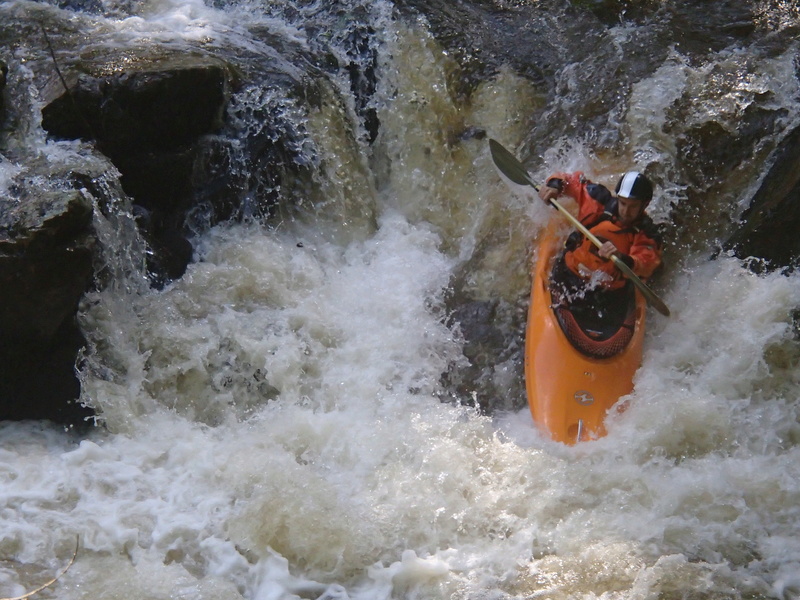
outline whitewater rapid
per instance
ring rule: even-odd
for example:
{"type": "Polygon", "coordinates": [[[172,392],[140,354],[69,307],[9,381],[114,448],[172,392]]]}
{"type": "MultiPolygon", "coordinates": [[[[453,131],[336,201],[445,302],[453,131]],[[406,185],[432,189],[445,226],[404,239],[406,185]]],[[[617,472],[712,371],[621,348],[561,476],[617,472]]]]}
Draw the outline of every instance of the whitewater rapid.
{"type": "Polygon", "coordinates": [[[220,228],[209,236],[203,257],[179,283],[131,308],[139,321],[94,323],[152,350],[129,362],[124,386],[95,382],[88,392],[103,409],[107,427],[82,440],[43,424],[5,424],[2,428],[3,547],[16,558],[3,564],[4,594],[16,595],[67,560],[79,535],[81,547],[77,561],[58,583],[58,597],[143,597],[253,598],[328,597],[346,598],[528,596],[560,598],[613,593],[626,598],[648,598],[674,589],[709,597],[738,593],[770,594],[764,574],[777,573],[773,588],[795,581],[797,524],[800,520],[796,351],[789,314],[800,292],[798,278],[752,275],[729,257],[698,265],[666,292],[676,318],[653,318],[644,361],[625,411],[610,420],[608,438],[571,448],[550,442],[534,430],[527,410],[488,417],[469,407],[439,402],[436,383],[448,360],[458,360],[458,342],[437,311],[452,262],[438,251],[435,232],[387,215],[374,239],[342,249],[248,227],[220,228]],[[274,398],[257,403],[259,385],[267,381],[274,398]]]}

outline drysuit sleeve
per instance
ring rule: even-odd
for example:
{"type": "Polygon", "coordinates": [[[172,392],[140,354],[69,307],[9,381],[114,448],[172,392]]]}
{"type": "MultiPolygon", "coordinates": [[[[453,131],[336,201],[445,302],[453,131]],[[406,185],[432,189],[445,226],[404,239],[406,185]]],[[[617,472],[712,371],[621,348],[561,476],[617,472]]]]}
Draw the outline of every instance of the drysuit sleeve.
{"type": "Polygon", "coordinates": [[[662,250],[660,242],[656,238],[649,235],[643,231],[637,233],[633,243],[629,255],[633,262],[631,266],[635,274],[644,279],[651,277],[656,270],[662,263],[662,250]]]}
{"type": "Polygon", "coordinates": [[[556,173],[547,178],[546,185],[559,190],[561,194],[567,195],[578,201],[582,194],[583,180],[583,172],[576,172],[574,173],[556,173]]]}
{"type": "Polygon", "coordinates": [[[609,191],[602,185],[594,184],[584,176],[584,172],[578,171],[573,173],[556,173],[547,179],[547,185],[559,189],[561,193],[574,199],[578,205],[578,218],[583,224],[595,222],[605,209],[605,205],[611,198],[609,191]]]}

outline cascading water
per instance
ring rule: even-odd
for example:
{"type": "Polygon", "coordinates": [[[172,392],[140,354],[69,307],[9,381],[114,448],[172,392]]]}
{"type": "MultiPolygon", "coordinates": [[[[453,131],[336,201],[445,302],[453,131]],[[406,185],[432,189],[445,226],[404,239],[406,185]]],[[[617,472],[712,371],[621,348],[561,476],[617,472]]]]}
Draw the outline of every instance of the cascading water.
{"type": "MultiPolygon", "coordinates": [[[[800,294],[798,275],[756,275],[726,253],[709,260],[718,240],[717,211],[739,214],[764,157],[798,116],[793,51],[749,55],[727,47],[699,65],[674,50],[614,108],[607,132],[566,129],[563,136],[538,143],[531,171],[539,180],[554,169],[581,169],[607,184],[630,163],[660,165],[661,182],[652,212],[658,220],[681,219],[667,253],[670,263],[656,285],[675,315],[668,320],[651,313],[644,360],[625,410],[610,417],[608,438],[568,448],[548,441],[534,429],[528,409],[479,411],[468,396],[453,404],[441,374],[467,368],[458,327],[448,326],[448,287],[472,299],[501,299],[516,316],[525,310],[531,242],[552,213],[527,195],[510,192],[494,169],[478,128],[512,148],[530,146],[531,115],[544,101],[541,90],[505,67],[461,100],[448,87],[455,65],[422,23],[393,17],[389,4],[256,3],[107,3],[81,13],[23,1],[0,6],[0,19],[65,20],[95,45],[150,41],[174,45],[197,43],[241,59],[242,72],[258,73],[260,57],[274,52],[257,30],[313,53],[324,45],[352,60],[354,39],[369,32],[370,51],[356,55],[362,69],[375,68],[375,89],[356,88],[344,72],[320,83],[321,102],[309,110],[254,84],[236,92],[228,110],[232,169],[242,169],[263,135],[259,118],[280,111],[293,160],[302,162],[311,178],[287,190],[296,202],[265,226],[257,202],[276,182],[258,171],[237,173],[243,200],[236,219],[210,227],[201,205],[193,215],[195,259],[184,276],[159,291],[146,287],[144,251],[126,205],[97,207],[95,219],[110,284],[86,295],[79,315],[88,346],[81,360],[82,400],[97,410],[100,426],[83,436],[43,423],[0,424],[0,596],[13,598],[35,588],[66,564],[80,536],[76,563],[41,597],[78,598],[329,599],[450,598],[800,598],[800,369],[800,346],[794,313],[800,294]],[[708,181],[708,207],[681,211],[688,193],[676,146],[687,130],[712,122],[732,126],[754,102],[781,108],[783,123],[727,185],[708,181]],[[613,129],[625,131],[625,148],[594,144],[613,129]]],[[[2,188],[36,161],[89,161],[82,143],[48,141],[34,115],[40,103],[28,65],[49,57],[20,43],[7,61],[17,80],[12,118],[18,126],[2,151],[2,188]]],[[[523,406],[520,365],[510,357],[487,374],[502,393],[494,407],[523,406]]],[[[563,73],[561,101],[549,113],[568,114],[582,73],[575,67],[563,73]]],[[[764,26],[779,32],[797,22],[796,13],[767,6],[764,26]]],[[[502,317],[497,325],[520,344],[519,319],[502,317]]],[[[620,44],[636,34],[636,26],[611,28],[620,44]]]]}

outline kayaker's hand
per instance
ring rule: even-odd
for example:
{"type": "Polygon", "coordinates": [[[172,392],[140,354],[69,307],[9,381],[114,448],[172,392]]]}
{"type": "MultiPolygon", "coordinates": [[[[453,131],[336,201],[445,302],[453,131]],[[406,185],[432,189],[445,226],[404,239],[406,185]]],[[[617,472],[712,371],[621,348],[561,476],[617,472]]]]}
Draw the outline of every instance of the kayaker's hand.
{"type": "Polygon", "coordinates": [[[540,186],[538,194],[541,200],[543,200],[546,204],[550,205],[550,200],[556,198],[560,195],[560,191],[556,188],[545,186],[540,186]]]}
{"type": "Polygon", "coordinates": [[[633,268],[634,266],[634,261],[632,257],[617,250],[616,246],[611,241],[605,241],[599,249],[598,247],[598,255],[608,261],[613,256],[625,263],[628,267],[633,268]]]}
{"type": "Polygon", "coordinates": [[[619,255],[618,251],[615,245],[610,241],[605,241],[598,249],[598,255],[606,260],[610,259],[612,255],[619,255]]]}

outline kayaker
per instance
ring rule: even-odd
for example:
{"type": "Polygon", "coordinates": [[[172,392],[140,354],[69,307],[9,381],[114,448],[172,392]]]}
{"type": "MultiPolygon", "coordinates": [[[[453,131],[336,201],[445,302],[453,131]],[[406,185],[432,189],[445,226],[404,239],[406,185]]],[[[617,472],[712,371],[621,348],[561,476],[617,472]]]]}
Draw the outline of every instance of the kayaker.
{"type": "Polygon", "coordinates": [[[627,284],[624,276],[609,258],[614,254],[624,262],[642,279],[650,277],[661,263],[662,252],[660,236],[654,223],[646,213],[646,209],[653,196],[653,185],[643,174],[631,170],[618,181],[614,196],[605,186],[591,182],[582,172],[553,174],[539,190],[539,197],[550,206],[550,200],[565,194],[578,202],[578,219],[604,244],[599,249],[576,230],[567,240],[564,252],[554,268],[553,277],[562,289],[560,300],[570,303],[581,297],[585,301],[608,303],[610,297],[599,299],[595,291],[606,292],[620,290],[627,284]]]}

